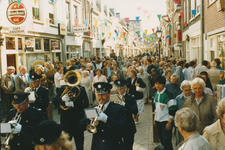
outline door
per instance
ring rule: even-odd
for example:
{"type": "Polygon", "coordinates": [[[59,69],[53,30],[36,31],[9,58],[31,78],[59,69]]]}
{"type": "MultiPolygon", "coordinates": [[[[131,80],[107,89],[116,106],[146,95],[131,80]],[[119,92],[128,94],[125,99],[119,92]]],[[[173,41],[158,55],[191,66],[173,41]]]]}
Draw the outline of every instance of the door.
{"type": "MultiPolygon", "coordinates": [[[[10,66],[14,66],[16,69],[16,58],[15,60],[16,56],[15,54],[7,54],[7,67],[10,66]]],[[[16,71],[15,73],[17,74],[16,71]]]]}

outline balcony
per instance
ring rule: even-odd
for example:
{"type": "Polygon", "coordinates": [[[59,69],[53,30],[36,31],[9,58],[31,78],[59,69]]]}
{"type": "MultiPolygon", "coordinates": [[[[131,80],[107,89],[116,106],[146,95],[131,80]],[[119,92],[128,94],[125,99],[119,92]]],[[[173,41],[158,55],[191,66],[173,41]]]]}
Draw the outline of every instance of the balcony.
{"type": "Polygon", "coordinates": [[[174,45],[181,47],[182,45],[182,30],[177,30],[176,33],[176,44],[174,45]]]}

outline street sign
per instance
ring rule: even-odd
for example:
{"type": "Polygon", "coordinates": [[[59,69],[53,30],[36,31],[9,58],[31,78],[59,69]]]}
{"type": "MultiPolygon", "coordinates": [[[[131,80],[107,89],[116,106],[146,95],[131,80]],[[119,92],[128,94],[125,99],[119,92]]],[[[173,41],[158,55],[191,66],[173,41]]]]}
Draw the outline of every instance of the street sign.
{"type": "Polygon", "coordinates": [[[7,28],[9,29],[9,34],[25,34],[25,26],[21,26],[23,27],[11,27],[7,28]]]}
{"type": "Polygon", "coordinates": [[[89,32],[88,27],[82,26],[84,27],[79,27],[73,26],[73,32],[75,33],[79,33],[88,32],[88,30],[89,32]]]}

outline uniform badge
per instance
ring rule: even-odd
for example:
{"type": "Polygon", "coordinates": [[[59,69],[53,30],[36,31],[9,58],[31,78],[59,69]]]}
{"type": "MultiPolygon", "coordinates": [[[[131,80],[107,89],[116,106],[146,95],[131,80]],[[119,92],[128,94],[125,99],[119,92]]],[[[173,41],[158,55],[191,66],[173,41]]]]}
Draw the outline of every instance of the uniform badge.
{"type": "Polygon", "coordinates": [[[120,80],[119,82],[118,80],[118,84],[121,84],[120,80]]]}
{"type": "Polygon", "coordinates": [[[46,140],[44,138],[40,138],[40,142],[42,143],[46,140]]]}
{"type": "Polygon", "coordinates": [[[14,99],[18,99],[18,96],[16,95],[14,95],[14,99]]]}
{"type": "Polygon", "coordinates": [[[101,88],[101,85],[99,83],[98,88],[101,88]]]}

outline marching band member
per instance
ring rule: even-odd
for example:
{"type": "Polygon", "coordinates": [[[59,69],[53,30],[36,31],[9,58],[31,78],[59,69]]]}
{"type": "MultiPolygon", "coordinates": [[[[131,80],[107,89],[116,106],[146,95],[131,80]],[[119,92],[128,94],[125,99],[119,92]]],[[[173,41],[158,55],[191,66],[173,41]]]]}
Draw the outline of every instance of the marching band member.
{"type": "Polygon", "coordinates": [[[28,96],[31,93],[25,93],[20,90],[18,90],[14,92],[13,97],[12,104],[14,108],[10,110],[9,114],[6,120],[6,122],[10,123],[14,128],[12,128],[12,131],[13,137],[9,142],[9,146],[11,150],[34,150],[34,146],[32,143],[32,138],[38,125],[44,120],[42,111],[32,107],[29,105],[29,101],[28,96]],[[15,120],[16,116],[21,119],[15,120]]]}
{"type": "Polygon", "coordinates": [[[127,81],[125,80],[120,79],[113,82],[117,85],[117,90],[119,94],[120,95],[118,95],[122,102],[121,105],[125,108],[126,118],[126,126],[125,130],[124,135],[123,137],[126,150],[132,150],[133,148],[134,139],[134,135],[136,132],[137,131],[136,128],[132,114],[135,115],[138,113],[138,110],[136,101],[134,96],[126,93],[127,88],[126,83],[127,85],[127,81]]]}
{"type": "Polygon", "coordinates": [[[88,99],[87,94],[84,87],[80,85],[79,84],[81,79],[81,75],[78,72],[74,71],[68,71],[65,75],[65,82],[66,82],[68,86],[66,87],[61,87],[57,95],[54,99],[54,101],[55,105],[59,105],[61,110],[61,113],[60,122],[62,126],[64,131],[69,134],[70,138],[71,141],[73,136],[74,137],[77,150],[83,150],[84,140],[84,132],[80,130],[79,129],[79,125],[80,121],[84,118],[85,114],[84,113],[84,109],[89,106],[89,102],[88,99]]]}
{"type": "MultiPolygon", "coordinates": [[[[97,133],[93,134],[92,145],[92,150],[124,150],[125,148],[122,138],[122,134],[125,128],[126,124],[126,117],[125,112],[123,106],[120,105],[112,102],[110,102],[110,94],[111,94],[110,90],[112,89],[112,85],[108,83],[104,82],[98,82],[94,84],[95,89],[96,88],[98,100],[100,104],[98,105],[102,105],[102,110],[97,118],[98,122],[98,123],[97,127],[96,125],[97,133]]],[[[90,122],[89,118],[87,121],[88,122],[82,121],[81,126],[83,125],[86,127],[90,122]],[[85,125],[82,123],[86,123],[85,125]]]]}

